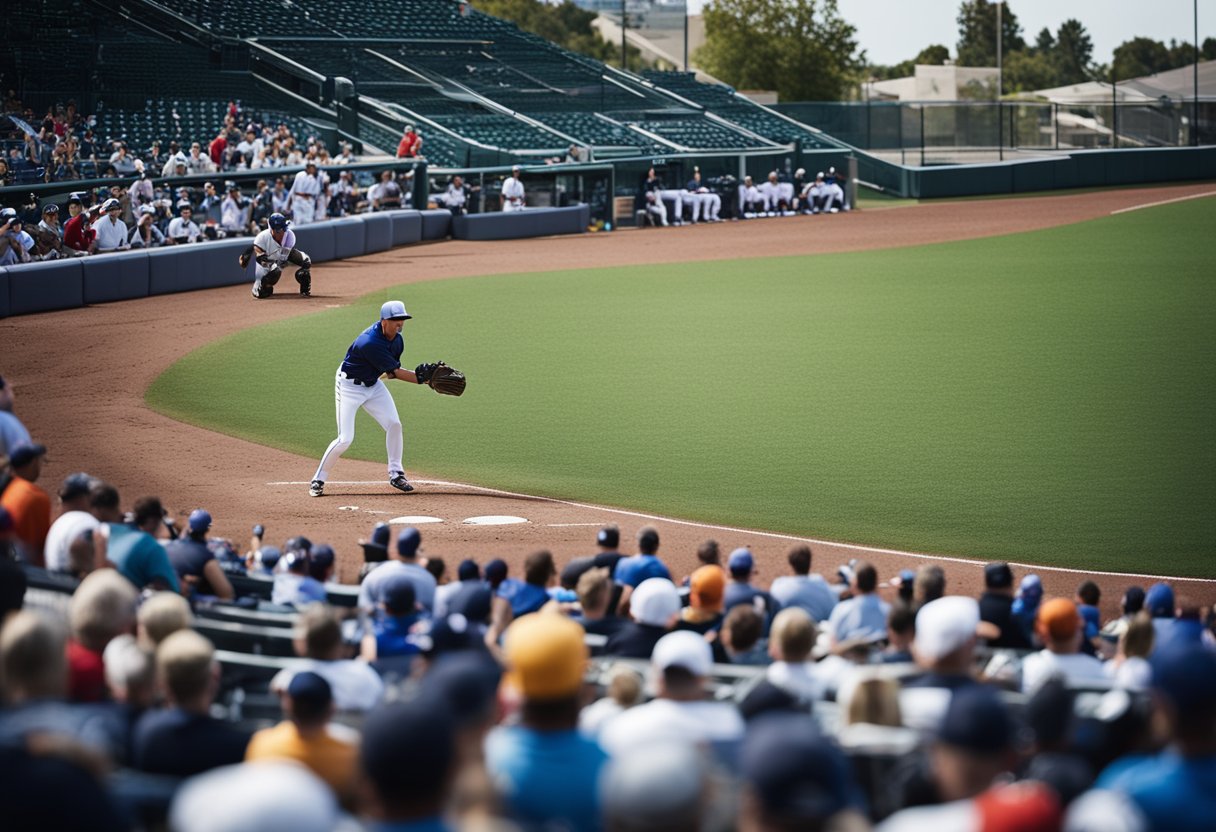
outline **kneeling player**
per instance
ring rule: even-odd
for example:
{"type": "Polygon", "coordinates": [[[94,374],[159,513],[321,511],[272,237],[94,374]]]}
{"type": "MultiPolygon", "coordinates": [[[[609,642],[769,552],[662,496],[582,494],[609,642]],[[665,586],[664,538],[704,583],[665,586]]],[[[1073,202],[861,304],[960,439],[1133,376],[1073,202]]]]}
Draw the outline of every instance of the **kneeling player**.
{"type": "Polygon", "coordinates": [[[239,261],[243,269],[247,266],[251,255],[256,262],[256,276],[252,289],[253,298],[269,298],[273,293],[273,289],[282,275],[282,268],[285,263],[291,263],[298,266],[295,276],[301,295],[308,297],[311,293],[311,261],[307,254],[295,248],[295,236],[285,216],[279,212],[269,216],[268,228],[256,236],[251,250],[247,250],[240,255],[239,261]]]}

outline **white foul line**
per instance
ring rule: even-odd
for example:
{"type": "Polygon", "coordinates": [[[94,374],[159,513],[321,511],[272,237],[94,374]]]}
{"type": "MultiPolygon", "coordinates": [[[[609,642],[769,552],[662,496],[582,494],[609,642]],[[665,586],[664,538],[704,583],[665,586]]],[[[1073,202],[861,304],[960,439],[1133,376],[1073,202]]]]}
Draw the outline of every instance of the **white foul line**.
{"type": "Polygon", "coordinates": [[[1201,198],[1212,196],[1216,196],[1216,190],[1202,193],[1183,196],[1165,200],[1131,206],[1111,211],[1111,215],[1115,215],[1147,208],[1201,198]]]}
{"type": "MultiPolygon", "coordinates": [[[[556,498],[525,494],[452,481],[416,479],[419,484],[462,488],[507,497],[546,501],[580,508],[705,529],[844,548],[864,552],[872,552],[927,560],[974,565],[983,565],[989,561],[922,553],[813,538],[691,521],[556,498]]],[[[1009,561],[1010,566],[1026,569],[1077,574],[1084,574],[1178,582],[1216,583],[1213,579],[1182,577],[1046,566],[1009,561]]],[[[268,481],[267,486],[307,486],[310,481],[268,481]]],[[[331,481],[327,483],[347,485],[380,485],[382,480],[368,481],[331,481]]],[[[600,525],[594,524],[564,524],[569,525],[600,525]]]]}

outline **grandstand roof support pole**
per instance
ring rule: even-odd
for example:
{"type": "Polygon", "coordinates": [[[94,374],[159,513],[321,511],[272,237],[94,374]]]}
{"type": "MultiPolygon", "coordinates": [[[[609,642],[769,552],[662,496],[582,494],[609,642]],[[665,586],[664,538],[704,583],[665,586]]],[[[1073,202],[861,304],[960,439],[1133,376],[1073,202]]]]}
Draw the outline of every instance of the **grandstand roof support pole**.
{"type": "Polygon", "coordinates": [[[621,66],[622,70],[627,71],[627,44],[626,40],[627,28],[627,21],[626,0],[621,0],[621,50],[621,66]]]}
{"type": "MultiPolygon", "coordinates": [[[[683,42],[683,68],[686,73],[689,68],[689,20],[687,3],[685,3],[683,42]]],[[[1196,44],[1198,43],[1196,37],[1196,44]]]]}
{"type": "Polygon", "coordinates": [[[1193,67],[1193,108],[1191,128],[1192,145],[1198,146],[1200,142],[1199,131],[1199,95],[1198,72],[1200,57],[1200,50],[1198,36],[1198,23],[1197,6],[1198,0],[1193,0],[1194,41],[1195,59],[1193,67]]]}

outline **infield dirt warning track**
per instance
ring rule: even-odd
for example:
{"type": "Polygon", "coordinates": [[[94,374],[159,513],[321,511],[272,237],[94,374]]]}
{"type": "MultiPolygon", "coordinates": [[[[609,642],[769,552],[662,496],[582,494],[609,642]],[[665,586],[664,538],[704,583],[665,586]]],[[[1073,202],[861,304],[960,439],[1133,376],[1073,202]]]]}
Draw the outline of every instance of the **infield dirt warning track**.
{"type": "MultiPolygon", "coordinates": [[[[707,537],[717,540],[725,552],[746,544],[756,553],[761,583],[786,572],[785,552],[799,538],[757,530],[729,529],[612,508],[495,491],[445,480],[443,470],[418,471],[405,464],[419,491],[405,496],[386,486],[383,463],[345,459],[322,499],[309,498],[306,485],[317,461],[177,422],[148,409],[142,395],[159,373],[186,354],[232,332],[331,306],[345,305],[368,292],[402,283],[513,272],[867,250],[1017,233],[1091,219],[1136,206],[1213,193],[1212,182],[1187,185],[1020,198],[945,202],[817,217],[797,217],[515,241],[483,242],[450,241],[409,247],[351,260],[323,264],[315,270],[312,299],[289,295],[255,303],[243,285],[0,320],[0,372],[15,388],[15,409],[36,440],[49,446],[42,484],[50,490],[69,473],[83,469],[116,484],[128,505],[135,497],[155,493],[175,514],[205,506],[215,518],[214,533],[244,547],[254,523],[264,523],[271,543],[299,534],[335,546],[343,579],[353,581],[362,555],[356,543],[376,522],[408,516],[440,518],[421,526],[424,554],[444,557],[452,571],[459,559],[503,557],[517,570],[527,552],[549,547],[560,563],[592,551],[596,526],[618,523],[624,544],[646,523],[660,529],[662,556],[680,578],[695,568],[695,547],[707,537]],[[523,517],[524,523],[470,524],[464,519],[491,516],[523,517]]],[[[884,582],[900,569],[938,561],[946,569],[949,593],[976,593],[982,582],[978,561],[812,540],[815,571],[830,572],[852,557],[874,561],[884,582]]],[[[1151,578],[1036,567],[1049,594],[1071,596],[1080,582],[1091,575],[1102,586],[1104,611],[1113,613],[1125,587],[1151,578]]],[[[1216,582],[1187,579],[1175,583],[1179,597],[1203,604],[1216,603],[1216,582]]],[[[294,360],[287,353],[253,357],[269,372],[294,360]]],[[[1151,573],[1151,552],[1136,559],[1151,573]]],[[[333,407],[325,397],[316,406],[333,407]]]]}

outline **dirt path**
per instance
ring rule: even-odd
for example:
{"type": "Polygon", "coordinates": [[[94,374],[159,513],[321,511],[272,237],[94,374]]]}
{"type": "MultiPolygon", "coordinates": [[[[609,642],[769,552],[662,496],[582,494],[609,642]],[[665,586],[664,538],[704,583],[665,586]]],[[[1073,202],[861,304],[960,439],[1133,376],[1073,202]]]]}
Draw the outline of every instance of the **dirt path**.
{"type": "MultiPolygon", "coordinates": [[[[345,580],[352,580],[361,557],[355,541],[368,533],[375,522],[407,515],[438,517],[444,522],[422,526],[425,552],[445,557],[452,571],[460,558],[501,556],[517,566],[528,551],[551,547],[560,562],[591,551],[596,525],[618,522],[627,542],[647,519],[632,513],[534,498],[490,493],[455,484],[426,484],[413,496],[392,492],[383,482],[383,463],[344,460],[327,490],[327,498],[310,500],[305,488],[317,461],[176,422],[147,409],[142,395],[154,378],[177,359],[209,342],[239,330],[333,305],[343,305],[372,290],[405,282],[520,271],[863,250],[1014,233],[1106,216],[1114,210],[1213,191],[1211,183],[1008,200],[946,202],[825,217],[802,217],[534,240],[482,243],[451,241],[406,248],[318,267],[311,301],[290,296],[255,303],[243,285],[0,320],[0,371],[14,386],[17,411],[36,439],[50,447],[43,483],[51,491],[70,472],[84,469],[118,485],[126,503],[143,494],[158,494],[175,513],[203,505],[215,516],[215,532],[243,544],[253,523],[262,522],[276,544],[297,533],[336,546],[345,580]],[[506,514],[527,518],[527,524],[475,526],[461,522],[468,517],[506,514]]],[[[763,582],[785,572],[784,557],[791,538],[659,520],[663,556],[680,576],[693,569],[695,546],[707,537],[717,539],[725,550],[748,543],[757,554],[763,582]]],[[[851,557],[865,556],[876,564],[882,579],[935,558],[825,543],[815,546],[815,569],[828,572],[851,557]]],[[[980,568],[942,559],[952,592],[974,592],[979,585],[980,568]]],[[[1087,573],[1039,569],[1049,593],[1070,595],[1087,573]]],[[[1178,593],[1206,604],[1216,602],[1216,582],[1186,581],[1178,593]]],[[[1128,584],[1150,580],[1098,575],[1108,605],[1114,605],[1128,584]]],[[[444,471],[410,471],[411,479],[442,481],[444,471]]]]}

